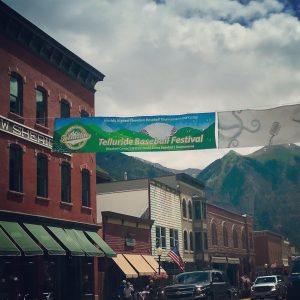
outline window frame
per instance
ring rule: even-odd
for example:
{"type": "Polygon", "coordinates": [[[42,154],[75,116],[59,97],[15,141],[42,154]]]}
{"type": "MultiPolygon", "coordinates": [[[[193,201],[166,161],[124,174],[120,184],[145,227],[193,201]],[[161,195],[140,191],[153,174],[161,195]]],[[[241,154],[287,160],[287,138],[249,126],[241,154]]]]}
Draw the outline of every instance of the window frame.
{"type": "Polygon", "coordinates": [[[82,169],[81,173],[82,181],[82,206],[85,207],[90,207],[91,205],[91,189],[90,172],[89,170],[85,168],[86,169],[82,169]]]}
{"type": "Polygon", "coordinates": [[[194,199],[193,204],[194,220],[197,221],[198,221],[202,220],[201,209],[201,201],[197,200],[195,200],[194,199]]]}
{"type": "Polygon", "coordinates": [[[194,240],[193,233],[191,230],[189,233],[189,247],[191,252],[195,251],[194,250],[194,240]]]}
{"type": "Polygon", "coordinates": [[[187,219],[187,207],[186,200],[187,199],[183,198],[182,203],[182,217],[186,219],[187,219]]]}
{"type": "Polygon", "coordinates": [[[67,203],[71,203],[71,167],[70,163],[66,162],[62,162],[61,165],[61,202],[67,203]]]}
{"type": "Polygon", "coordinates": [[[223,243],[224,247],[229,247],[228,231],[227,227],[224,225],[223,226],[223,243]]]}
{"type": "Polygon", "coordinates": [[[11,191],[23,193],[23,151],[22,147],[16,144],[10,144],[9,151],[9,190],[11,191]]]}
{"type": "Polygon", "coordinates": [[[200,231],[195,231],[194,234],[195,243],[194,247],[194,251],[198,252],[202,252],[203,250],[204,245],[203,243],[203,239],[202,232],[200,231]]]}
{"type": "Polygon", "coordinates": [[[43,153],[38,153],[37,156],[37,197],[48,198],[48,183],[49,185],[48,178],[48,157],[43,153]]]}
{"type": "Polygon", "coordinates": [[[193,218],[193,212],[192,203],[190,199],[188,202],[188,217],[191,221],[193,218]]]}
{"type": "Polygon", "coordinates": [[[14,72],[10,74],[10,84],[9,88],[10,92],[10,112],[18,115],[23,116],[23,78],[17,73],[14,72]],[[17,84],[17,95],[12,94],[12,78],[16,80],[17,84]],[[12,109],[12,102],[16,102],[16,107],[18,107],[18,109],[12,109]],[[11,100],[14,99],[15,99],[15,101],[11,100]]]}
{"type": "Polygon", "coordinates": [[[218,244],[218,240],[217,225],[213,222],[212,221],[211,228],[211,238],[212,244],[213,246],[217,246],[218,244]]]}
{"type": "Polygon", "coordinates": [[[187,230],[185,230],[183,231],[184,243],[184,251],[188,251],[189,249],[188,245],[189,247],[188,238],[188,234],[187,230]]]}
{"type": "Polygon", "coordinates": [[[172,248],[176,246],[178,249],[179,244],[179,240],[178,229],[171,228],[169,229],[170,241],[169,239],[170,244],[170,248],[172,248]]]}
{"type": "Polygon", "coordinates": [[[236,228],[233,228],[232,234],[233,238],[233,248],[239,248],[238,238],[238,234],[236,228]]]}
{"type": "Polygon", "coordinates": [[[48,116],[47,97],[47,91],[43,88],[39,86],[36,89],[36,123],[42,126],[47,127],[48,125],[48,116]],[[38,93],[41,93],[42,97],[42,101],[38,101],[38,93]],[[38,104],[41,103],[40,105],[38,104]]]}
{"type": "Polygon", "coordinates": [[[60,114],[61,118],[70,118],[71,114],[71,106],[69,102],[65,99],[61,99],[60,104],[60,114]]]}
{"type": "Polygon", "coordinates": [[[156,226],[155,230],[156,236],[156,248],[161,247],[162,249],[166,249],[166,228],[161,226],[156,226]]]}

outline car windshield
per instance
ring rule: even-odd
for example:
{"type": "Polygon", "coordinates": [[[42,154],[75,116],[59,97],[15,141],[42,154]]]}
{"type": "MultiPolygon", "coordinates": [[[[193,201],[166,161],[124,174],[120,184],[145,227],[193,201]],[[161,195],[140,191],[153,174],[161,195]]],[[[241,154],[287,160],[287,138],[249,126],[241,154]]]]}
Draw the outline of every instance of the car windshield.
{"type": "Polygon", "coordinates": [[[209,280],[209,276],[208,272],[197,272],[193,273],[185,273],[177,275],[176,280],[177,283],[185,283],[185,284],[189,283],[193,284],[194,283],[205,282],[209,280]]]}
{"type": "Polygon", "coordinates": [[[276,278],[275,276],[271,276],[269,277],[258,277],[255,282],[255,284],[270,283],[274,283],[276,282],[276,278]]]}
{"type": "Polygon", "coordinates": [[[300,260],[295,260],[293,263],[293,264],[291,272],[294,273],[300,273],[300,260]]]}

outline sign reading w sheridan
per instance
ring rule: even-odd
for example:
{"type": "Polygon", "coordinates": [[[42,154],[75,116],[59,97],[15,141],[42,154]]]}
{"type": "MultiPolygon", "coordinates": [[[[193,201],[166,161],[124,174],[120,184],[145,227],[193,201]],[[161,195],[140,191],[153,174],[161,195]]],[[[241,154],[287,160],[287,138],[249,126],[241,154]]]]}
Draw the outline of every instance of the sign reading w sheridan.
{"type": "Polygon", "coordinates": [[[216,148],[215,131],[215,113],[199,113],[195,114],[172,115],[129,117],[102,117],[80,118],[71,118],[55,119],[53,147],[53,152],[135,152],[158,151],[175,151],[205,149],[216,148]]]}

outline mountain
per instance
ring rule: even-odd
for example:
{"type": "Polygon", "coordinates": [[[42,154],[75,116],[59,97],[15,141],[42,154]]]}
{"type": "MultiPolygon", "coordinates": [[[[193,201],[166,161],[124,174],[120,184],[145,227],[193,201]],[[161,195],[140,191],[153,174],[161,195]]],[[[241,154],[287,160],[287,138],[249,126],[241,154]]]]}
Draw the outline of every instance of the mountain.
{"type": "Polygon", "coordinates": [[[285,145],[283,146],[275,146],[262,148],[258,151],[247,156],[242,156],[233,151],[231,151],[222,158],[217,160],[203,170],[197,177],[206,184],[206,194],[208,201],[220,206],[238,211],[239,212],[253,215],[254,219],[254,230],[260,230],[267,229],[289,238],[292,243],[300,248],[300,238],[298,225],[300,218],[300,147],[293,145],[285,145]]]}
{"type": "Polygon", "coordinates": [[[156,166],[149,162],[144,161],[138,158],[133,157],[126,155],[122,153],[97,153],[96,158],[97,167],[108,174],[112,180],[121,181],[119,180],[124,180],[124,174],[126,171],[128,180],[143,178],[150,178],[169,175],[173,173],[170,169],[162,167],[160,168],[156,166]]]}
{"type": "Polygon", "coordinates": [[[119,181],[124,179],[124,172],[127,172],[127,176],[128,180],[142,178],[150,178],[167,175],[181,173],[185,173],[195,178],[197,177],[201,170],[196,168],[190,168],[182,170],[173,169],[165,167],[157,163],[153,163],[143,159],[129,156],[122,153],[98,153],[96,156],[97,167],[101,172],[106,174],[112,178],[110,179],[119,181]]]}

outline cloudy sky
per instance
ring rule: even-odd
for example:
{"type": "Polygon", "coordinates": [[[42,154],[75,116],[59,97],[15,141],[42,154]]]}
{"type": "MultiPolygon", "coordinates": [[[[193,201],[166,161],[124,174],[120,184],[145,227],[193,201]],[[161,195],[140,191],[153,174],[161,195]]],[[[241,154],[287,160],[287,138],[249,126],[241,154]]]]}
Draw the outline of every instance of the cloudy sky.
{"type": "MultiPolygon", "coordinates": [[[[5,0],[6,3],[58,41],[106,75],[105,80],[96,85],[96,116],[134,116],[164,114],[177,114],[265,108],[300,102],[300,24],[298,19],[300,8],[297,0],[176,0],[87,0],[5,0]]],[[[191,167],[202,168],[214,160],[224,155],[228,150],[201,150],[197,151],[131,154],[151,161],[160,163],[167,167],[181,169],[191,167]]],[[[243,148],[238,151],[244,154],[252,152],[258,148],[243,148]]]]}

